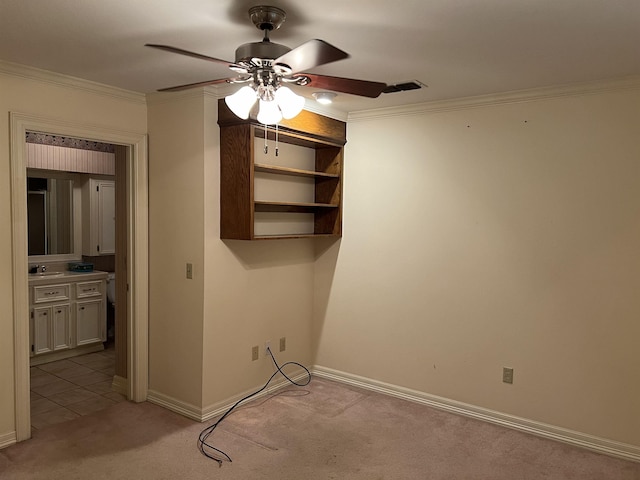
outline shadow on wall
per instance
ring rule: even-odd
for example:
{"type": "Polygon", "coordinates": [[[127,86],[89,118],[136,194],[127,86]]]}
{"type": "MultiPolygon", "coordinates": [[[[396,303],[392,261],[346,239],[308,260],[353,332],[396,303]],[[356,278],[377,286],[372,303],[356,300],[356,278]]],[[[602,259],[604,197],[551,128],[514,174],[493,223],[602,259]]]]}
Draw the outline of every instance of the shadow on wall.
{"type": "MultiPolygon", "coordinates": [[[[316,249],[314,243],[321,239],[279,239],[277,240],[254,241],[238,240],[222,240],[228,249],[243,266],[247,270],[313,263],[316,249]]],[[[335,242],[335,238],[330,241],[335,242]]]]}
{"type": "Polygon", "coordinates": [[[341,239],[337,240],[324,238],[317,238],[315,245],[314,291],[313,306],[312,345],[312,363],[316,365],[318,351],[326,314],[334,279],[341,243],[341,239]]]}
{"type": "MultiPolygon", "coordinates": [[[[311,347],[310,358],[311,364],[315,363],[333,284],[341,243],[341,238],[309,238],[263,241],[222,240],[226,247],[245,272],[252,271],[259,275],[241,276],[231,268],[220,285],[220,291],[227,289],[228,295],[233,296],[237,294],[237,288],[258,288],[263,294],[268,291],[273,293],[267,297],[272,301],[275,297],[279,298],[273,306],[274,310],[268,309],[263,313],[276,314],[282,308],[276,305],[278,301],[285,301],[293,295],[299,298],[309,296],[307,305],[302,308],[311,310],[308,314],[311,319],[311,347]],[[289,270],[277,271],[287,267],[295,267],[289,270]],[[297,266],[304,267],[297,270],[297,266]]],[[[255,295],[246,301],[255,302],[255,295]]]]}

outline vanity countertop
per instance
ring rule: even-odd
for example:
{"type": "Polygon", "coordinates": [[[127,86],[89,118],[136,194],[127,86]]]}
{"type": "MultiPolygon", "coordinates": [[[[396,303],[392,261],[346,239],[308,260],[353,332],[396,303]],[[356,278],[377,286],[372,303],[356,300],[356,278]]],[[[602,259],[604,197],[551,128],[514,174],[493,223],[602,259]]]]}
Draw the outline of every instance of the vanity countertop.
{"type": "Polygon", "coordinates": [[[44,272],[44,274],[40,273],[28,274],[28,278],[29,284],[51,284],[68,282],[97,280],[107,279],[107,272],[95,270],[90,272],[74,272],[70,271],[54,272],[44,272]]]}

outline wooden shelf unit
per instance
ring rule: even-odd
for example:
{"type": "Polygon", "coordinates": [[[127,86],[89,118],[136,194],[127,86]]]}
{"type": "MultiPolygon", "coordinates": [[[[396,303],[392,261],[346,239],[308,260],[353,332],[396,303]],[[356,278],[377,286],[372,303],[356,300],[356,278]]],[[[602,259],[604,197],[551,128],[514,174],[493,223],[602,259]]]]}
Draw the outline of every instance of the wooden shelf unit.
{"type": "Polygon", "coordinates": [[[256,162],[255,138],[263,139],[266,133],[270,148],[275,148],[275,133],[273,125],[266,128],[252,117],[247,120],[238,119],[221,99],[218,104],[220,133],[221,190],[220,203],[220,238],[225,239],[256,240],[273,239],[342,236],[342,187],[343,151],[346,140],[346,123],[307,111],[290,120],[283,120],[278,127],[278,142],[313,149],[315,158],[314,168],[297,168],[256,162]],[[298,177],[309,181],[313,200],[303,202],[295,200],[287,201],[255,200],[256,173],[266,174],[275,178],[298,177]],[[289,232],[262,234],[256,233],[256,214],[307,214],[313,216],[313,232],[302,231],[293,233],[289,232]]]}

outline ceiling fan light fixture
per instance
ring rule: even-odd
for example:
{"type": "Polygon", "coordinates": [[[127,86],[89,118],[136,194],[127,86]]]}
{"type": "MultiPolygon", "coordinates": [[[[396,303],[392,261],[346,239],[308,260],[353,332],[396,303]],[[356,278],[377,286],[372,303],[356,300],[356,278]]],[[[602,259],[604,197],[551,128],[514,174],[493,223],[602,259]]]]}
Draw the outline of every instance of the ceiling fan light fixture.
{"type": "Polygon", "coordinates": [[[291,119],[297,116],[302,110],[305,104],[305,98],[296,94],[290,89],[284,86],[280,86],[275,93],[275,100],[282,113],[283,118],[287,119],[291,119]]]}
{"type": "MultiPolygon", "coordinates": [[[[155,44],[145,44],[146,46],[169,52],[224,65],[236,74],[235,78],[223,78],[180,85],[158,90],[163,92],[176,91],[225,83],[238,83],[251,82],[252,95],[247,87],[226,98],[227,104],[234,114],[243,119],[247,119],[257,99],[268,102],[273,100],[282,83],[290,83],[299,86],[310,86],[314,88],[325,88],[329,91],[315,93],[314,97],[321,103],[331,103],[337,92],[373,98],[377,98],[388,87],[385,83],[354,79],[303,73],[316,67],[349,58],[348,53],[320,39],[312,39],[293,49],[273,42],[269,38],[269,33],[279,28],[286,18],[286,13],[281,8],[265,5],[257,5],[249,9],[249,16],[254,25],[265,33],[262,41],[243,44],[237,48],[235,62],[225,60],[167,45],[155,44]]],[[[282,96],[288,100],[275,100],[286,119],[293,118],[304,106],[304,98],[293,101],[295,94],[290,95],[283,90],[282,96]]]]}
{"type": "Polygon", "coordinates": [[[315,92],[312,94],[318,103],[320,103],[326,105],[331,104],[333,100],[336,96],[336,93],[332,92],[315,92]]]}
{"type": "Polygon", "coordinates": [[[261,123],[267,125],[271,125],[276,124],[282,120],[282,113],[278,107],[278,103],[274,100],[270,101],[260,100],[259,103],[259,111],[257,116],[257,120],[261,123]]]}
{"type": "Polygon", "coordinates": [[[225,102],[234,114],[240,118],[247,120],[251,110],[257,99],[256,91],[251,86],[244,86],[233,94],[225,97],[225,102]]]}
{"type": "Polygon", "coordinates": [[[257,120],[266,125],[270,125],[278,123],[282,118],[291,119],[298,115],[304,107],[305,103],[305,98],[296,94],[290,89],[284,86],[280,86],[275,89],[272,85],[262,85],[257,87],[254,85],[245,85],[236,92],[225,97],[225,102],[229,108],[235,115],[244,120],[248,119],[251,111],[257,100],[259,100],[259,106],[257,120]]]}

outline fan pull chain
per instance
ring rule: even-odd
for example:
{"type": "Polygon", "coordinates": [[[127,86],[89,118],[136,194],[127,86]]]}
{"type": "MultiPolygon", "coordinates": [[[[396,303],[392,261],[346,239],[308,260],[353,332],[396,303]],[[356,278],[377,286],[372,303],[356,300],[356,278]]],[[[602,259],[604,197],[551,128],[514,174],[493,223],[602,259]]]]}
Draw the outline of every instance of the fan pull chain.
{"type": "Polygon", "coordinates": [[[279,153],[278,142],[278,125],[276,122],[275,127],[275,156],[277,157],[279,153]]]}
{"type": "Polygon", "coordinates": [[[264,134],[264,154],[267,155],[268,153],[267,134],[268,136],[268,125],[265,125],[264,134]]]}

